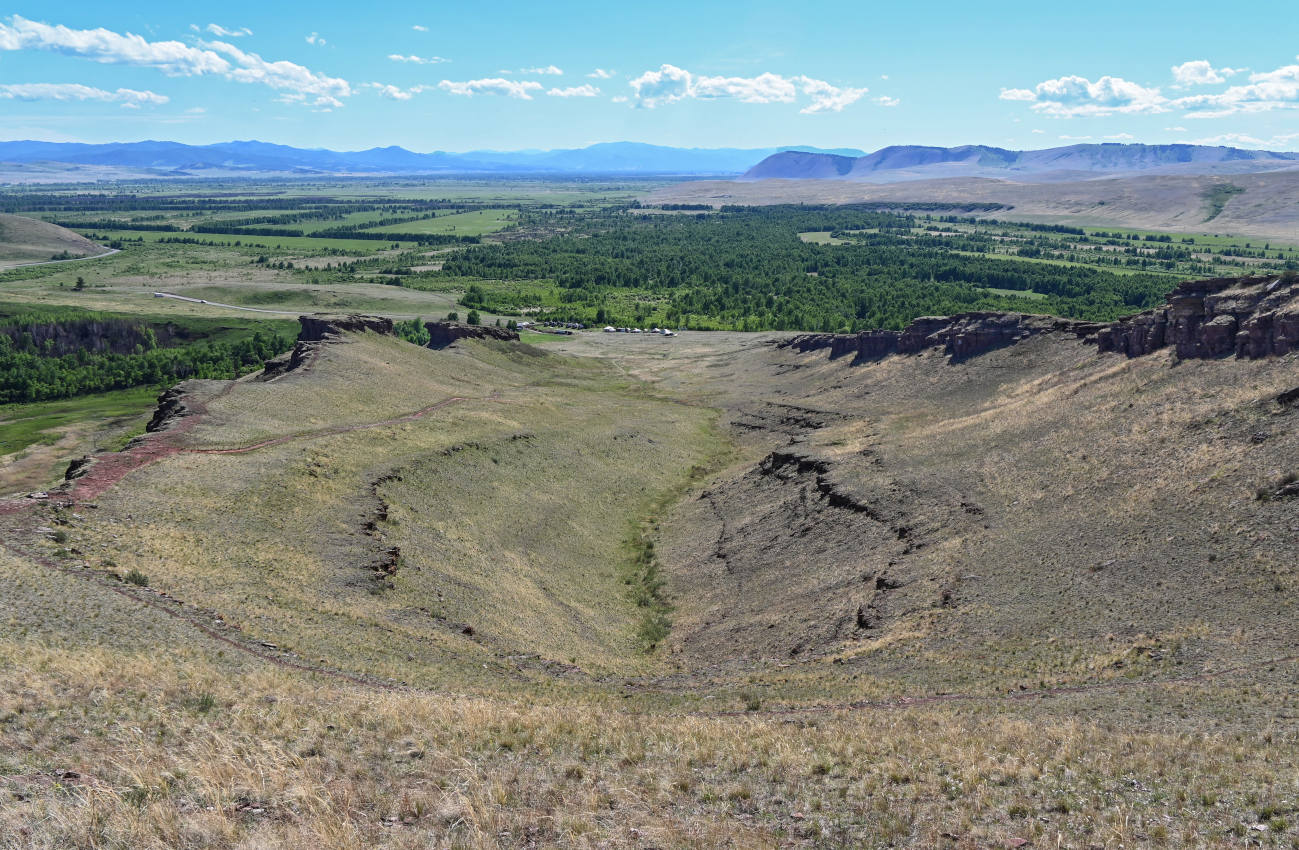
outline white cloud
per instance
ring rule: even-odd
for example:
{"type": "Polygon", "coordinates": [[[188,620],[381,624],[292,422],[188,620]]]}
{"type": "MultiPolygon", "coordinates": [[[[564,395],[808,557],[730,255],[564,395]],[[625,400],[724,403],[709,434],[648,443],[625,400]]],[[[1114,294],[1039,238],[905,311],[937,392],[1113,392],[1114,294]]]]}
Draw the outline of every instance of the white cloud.
{"type": "Polygon", "coordinates": [[[614,76],[614,72],[601,68],[597,68],[586,75],[588,78],[599,79],[609,79],[614,76]]]}
{"type": "Polygon", "coordinates": [[[881,96],[874,99],[879,105],[887,107],[894,107],[900,105],[900,99],[888,96],[881,96]]]}
{"type": "Polygon", "coordinates": [[[387,58],[392,61],[404,63],[425,65],[430,64],[438,64],[450,62],[450,59],[438,56],[422,57],[415,55],[390,54],[387,58]]]}
{"type": "Polygon", "coordinates": [[[364,86],[375,90],[383,97],[394,100],[403,101],[410,100],[414,94],[418,94],[426,88],[422,86],[416,86],[409,89],[403,89],[394,85],[371,82],[364,86]]]}
{"type": "Polygon", "coordinates": [[[1033,129],[1032,128],[1031,133],[1036,134],[1044,134],[1045,132],[1044,130],[1038,129],[1033,129]]]}
{"type": "Polygon", "coordinates": [[[502,78],[487,78],[478,80],[460,81],[443,80],[438,84],[439,88],[452,94],[467,96],[482,94],[502,95],[522,99],[532,99],[530,92],[538,91],[544,88],[541,83],[533,81],[515,81],[502,78]]]}
{"type": "Polygon", "coordinates": [[[630,85],[633,89],[638,106],[646,108],[655,108],[660,105],[676,102],[690,96],[692,78],[689,72],[669,64],[663,64],[658,71],[647,71],[630,81],[630,85]]]}
{"type": "Polygon", "coordinates": [[[1190,140],[1182,143],[1199,145],[1243,147],[1260,149],[1281,150],[1294,146],[1299,140],[1299,133],[1292,133],[1275,135],[1267,139],[1262,139],[1246,134],[1232,132],[1209,137],[1190,140]]]}
{"type": "Polygon", "coordinates": [[[155,68],[170,75],[181,76],[228,73],[232,67],[228,61],[212,51],[189,46],[177,41],[152,42],[132,33],[120,34],[106,29],[78,30],[35,22],[14,14],[8,24],[0,23],[0,50],[38,49],[85,58],[108,64],[123,64],[155,68]]]}
{"type": "Polygon", "coordinates": [[[1031,102],[1037,100],[1037,95],[1033,91],[1025,89],[1003,88],[999,96],[1001,100],[1031,102]]]}
{"type": "Polygon", "coordinates": [[[601,93],[600,89],[590,84],[583,84],[585,85],[563,88],[552,88],[545,93],[549,96],[562,97],[564,98],[575,97],[596,97],[601,93]]]}
{"type": "Polygon", "coordinates": [[[1165,127],[1163,130],[1173,132],[1186,132],[1188,128],[1181,126],[1172,126],[1170,127],[1165,127]]]}
{"type": "Polygon", "coordinates": [[[109,91],[80,84],[29,83],[0,85],[0,99],[7,99],[29,101],[96,101],[120,103],[124,106],[138,108],[141,104],[160,105],[169,102],[169,97],[149,91],[141,91],[123,88],[109,91]]]}
{"type": "Polygon", "coordinates": [[[1157,88],[1148,88],[1121,78],[1106,75],[1093,82],[1081,76],[1071,75],[1041,82],[1033,89],[1001,89],[1000,100],[1030,102],[1033,110],[1043,114],[1059,117],[1099,117],[1117,114],[1147,114],[1167,111],[1169,102],[1157,88]]]}
{"type": "Polygon", "coordinates": [[[1121,141],[1131,141],[1137,138],[1133,135],[1125,132],[1103,136],[1106,140],[1121,141]]]}
{"type": "Polygon", "coordinates": [[[1080,136],[1066,135],[1060,135],[1059,139],[1067,141],[1086,141],[1091,140],[1094,138],[1089,135],[1080,136]]]}
{"type": "Polygon", "coordinates": [[[697,76],[688,71],[665,63],[659,69],[646,71],[630,81],[636,105],[643,108],[652,108],[686,99],[734,99],[747,103],[793,103],[800,93],[811,98],[811,103],[799,111],[806,114],[830,111],[840,111],[866,94],[866,88],[841,88],[807,76],[784,77],[773,73],[764,73],[754,77],[697,76]]]}
{"type": "Polygon", "coordinates": [[[243,51],[227,43],[211,42],[203,45],[220,52],[233,59],[234,67],[226,74],[229,78],[240,82],[257,83],[281,90],[290,90],[332,99],[336,105],[341,106],[337,98],[352,95],[350,83],[340,78],[333,78],[288,61],[268,61],[256,54],[243,51]]]}
{"type": "Polygon", "coordinates": [[[613,103],[625,103],[629,101],[629,97],[625,95],[617,95],[610,99],[613,103]]]}
{"type": "Polygon", "coordinates": [[[1227,77],[1240,73],[1242,69],[1234,69],[1225,67],[1216,69],[1206,60],[1193,60],[1182,63],[1171,68],[1176,84],[1180,87],[1187,87],[1197,85],[1217,84],[1225,81],[1227,77]]]}
{"type": "Polygon", "coordinates": [[[419,32],[429,32],[428,27],[416,24],[412,26],[412,30],[419,32]]]}
{"type": "Polygon", "coordinates": [[[563,70],[552,64],[545,66],[519,69],[517,73],[528,75],[563,75],[563,70]]]}
{"type": "Polygon", "coordinates": [[[1271,71],[1250,74],[1250,84],[1233,86],[1218,94],[1188,96],[1179,100],[1178,105],[1188,109],[1187,118],[1212,118],[1244,113],[1268,112],[1273,110],[1299,108],[1299,65],[1288,65],[1271,71]]]}
{"type": "Polygon", "coordinates": [[[694,79],[691,92],[693,97],[704,99],[719,98],[734,98],[746,103],[793,102],[798,91],[793,81],[772,73],[764,73],[753,78],[712,76],[701,76],[694,79]]]}
{"type": "Polygon", "coordinates": [[[209,23],[205,28],[208,33],[221,37],[234,38],[252,36],[253,32],[248,27],[243,27],[233,30],[227,29],[215,23],[209,23]]]}
{"type": "Polygon", "coordinates": [[[823,81],[803,76],[794,78],[799,81],[803,93],[812,97],[812,103],[799,111],[804,114],[812,114],[830,111],[838,112],[867,94],[868,88],[840,88],[823,81]]]}
{"type": "Polygon", "coordinates": [[[305,41],[309,44],[319,46],[323,46],[328,43],[324,38],[320,37],[317,32],[313,31],[311,34],[305,37],[305,41]]]}
{"type": "Polygon", "coordinates": [[[341,106],[339,98],[352,94],[348,81],[322,74],[288,61],[268,61],[254,53],[246,52],[226,42],[200,42],[196,47],[175,41],[152,42],[132,33],[121,34],[107,29],[79,30],[36,22],[14,15],[7,24],[0,23],[0,50],[44,50],[83,58],[102,63],[154,68],[172,76],[219,75],[238,82],[263,84],[275,89],[302,92],[341,106]]]}

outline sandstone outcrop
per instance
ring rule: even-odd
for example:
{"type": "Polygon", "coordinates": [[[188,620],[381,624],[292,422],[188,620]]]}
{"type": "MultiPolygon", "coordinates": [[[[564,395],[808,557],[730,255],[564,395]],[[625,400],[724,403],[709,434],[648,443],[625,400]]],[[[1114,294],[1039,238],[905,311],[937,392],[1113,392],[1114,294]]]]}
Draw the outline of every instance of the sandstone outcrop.
{"type": "Polygon", "coordinates": [[[876,360],[892,354],[917,354],[928,349],[941,348],[956,362],[1013,344],[1036,335],[1049,332],[1068,333],[1080,338],[1090,337],[1104,326],[1100,324],[1026,314],[981,311],[964,313],[948,317],[919,317],[902,331],[874,330],[853,334],[811,334],[798,336],[780,344],[803,352],[829,348],[831,358],[852,354],[856,361],[876,360]]]}
{"type": "Polygon", "coordinates": [[[389,335],[393,334],[393,322],[389,318],[351,314],[343,316],[300,316],[301,331],[298,338],[299,342],[323,341],[329,336],[336,336],[343,333],[369,331],[389,335]]]}
{"type": "Polygon", "coordinates": [[[264,362],[264,370],[257,379],[263,381],[269,381],[301,367],[317,350],[319,345],[338,339],[342,334],[369,331],[390,336],[393,332],[393,323],[390,318],[352,314],[340,316],[317,316],[303,315],[299,317],[301,329],[294,349],[264,362]]]}
{"type": "Polygon", "coordinates": [[[1241,278],[1223,278],[1182,283],[1169,295],[1165,306],[1122,319],[1101,330],[1096,337],[1100,351],[1114,351],[1133,358],[1171,346],[1179,357],[1203,359],[1230,356],[1249,359],[1283,355],[1299,349],[1299,276],[1288,274],[1241,278]]]}
{"type": "Polygon", "coordinates": [[[428,322],[425,326],[430,335],[429,347],[437,349],[444,348],[461,339],[474,339],[519,340],[518,332],[511,330],[489,326],[463,324],[454,322],[428,322]]]}

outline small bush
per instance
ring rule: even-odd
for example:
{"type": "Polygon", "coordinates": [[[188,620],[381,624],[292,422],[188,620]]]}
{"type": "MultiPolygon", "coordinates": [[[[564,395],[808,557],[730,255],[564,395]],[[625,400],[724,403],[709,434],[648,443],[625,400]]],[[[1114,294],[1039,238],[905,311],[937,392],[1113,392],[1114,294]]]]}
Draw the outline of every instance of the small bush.
{"type": "Polygon", "coordinates": [[[147,587],[149,583],[148,577],[136,569],[132,569],[125,577],[125,582],[142,587],[147,587]]]}

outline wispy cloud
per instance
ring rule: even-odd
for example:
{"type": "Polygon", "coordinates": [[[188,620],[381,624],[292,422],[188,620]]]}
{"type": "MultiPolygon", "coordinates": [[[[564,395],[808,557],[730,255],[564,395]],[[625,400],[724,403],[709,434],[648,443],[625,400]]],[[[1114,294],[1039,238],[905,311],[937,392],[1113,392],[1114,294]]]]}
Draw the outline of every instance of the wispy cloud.
{"type": "Polygon", "coordinates": [[[324,38],[319,36],[318,33],[314,31],[305,37],[305,41],[309,44],[317,46],[323,46],[327,44],[327,42],[324,38]]]}
{"type": "Polygon", "coordinates": [[[228,29],[217,24],[213,23],[209,23],[204,29],[209,33],[218,37],[235,38],[253,36],[253,31],[247,27],[243,27],[236,29],[228,29]]]}
{"type": "Polygon", "coordinates": [[[520,99],[531,100],[531,92],[539,91],[545,87],[536,81],[518,81],[501,78],[485,78],[476,80],[460,81],[442,80],[437,87],[454,95],[470,96],[479,95],[501,95],[520,99]]]}
{"type": "Polygon", "coordinates": [[[414,55],[388,54],[388,59],[395,62],[426,65],[431,64],[438,64],[451,62],[452,60],[440,56],[422,57],[414,55]]]}
{"type": "Polygon", "coordinates": [[[889,96],[880,96],[874,99],[875,102],[882,106],[889,107],[895,107],[901,104],[900,99],[889,96]]]}
{"type": "Polygon", "coordinates": [[[752,77],[733,77],[696,75],[684,69],[665,63],[659,69],[647,71],[630,81],[636,105],[643,108],[654,108],[686,99],[734,99],[747,103],[794,103],[801,93],[812,101],[800,111],[806,114],[841,110],[865,95],[869,89],[838,87],[824,81],[804,76],[786,77],[772,73],[765,73],[752,77]]]}
{"type": "Polygon", "coordinates": [[[176,41],[151,41],[131,33],[119,33],[103,28],[81,30],[35,22],[14,14],[8,24],[0,23],[0,50],[43,50],[105,63],[152,68],[171,76],[193,76],[218,75],[237,82],[260,84],[296,95],[294,102],[308,102],[314,105],[342,105],[339,99],[353,93],[350,84],[344,79],[329,76],[288,61],[269,61],[254,53],[244,51],[227,42],[217,41],[189,45],[176,41]]]}
{"type": "Polygon", "coordinates": [[[0,99],[7,99],[27,101],[96,101],[120,103],[124,106],[159,105],[169,103],[169,97],[150,91],[144,91],[122,88],[111,91],[80,84],[27,83],[29,84],[8,84],[0,85],[0,99]]]}
{"type": "Polygon", "coordinates": [[[544,66],[520,69],[517,73],[527,75],[563,75],[563,70],[552,64],[544,66]]]}
{"type": "Polygon", "coordinates": [[[412,26],[412,30],[419,32],[428,32],[429,28],[423,25],[417,24],[412,26]]]}
{"type": "Polygon", "coordinates": [[[600,95],[601,89],[589,84],[564,88],[552,88],[545,93],[549,96],[568,98],[575,97],[595,97],[600,95]]]}
{"type": "Polygon", "coordinates": [[[601,68],[597,68],[585,75],[586,77],[596,79],[610,79],[616,74],[613,71],[601,68]]]}

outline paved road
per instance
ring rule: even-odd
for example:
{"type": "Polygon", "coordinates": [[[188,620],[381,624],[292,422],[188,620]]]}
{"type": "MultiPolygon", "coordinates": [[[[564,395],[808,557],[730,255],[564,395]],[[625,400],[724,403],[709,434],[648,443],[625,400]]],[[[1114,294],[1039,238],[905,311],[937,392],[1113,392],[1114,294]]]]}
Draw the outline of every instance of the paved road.
{"type": "Polygon", "coordinates": [[[153,292],[154,297],[169,298],[194,303],[267,314],[298,316],[305,311],[289,311],[254,308],[227,304],[162,292],[153,292]]]}

